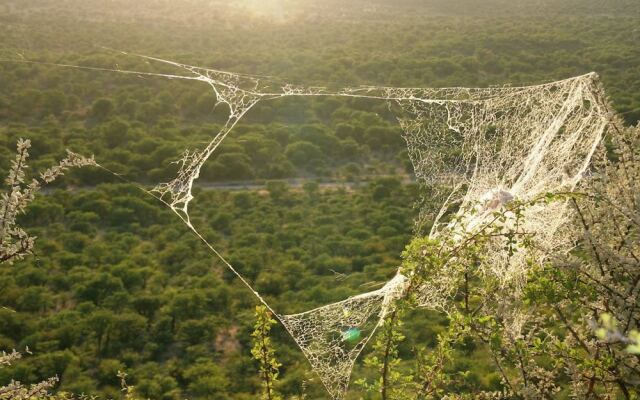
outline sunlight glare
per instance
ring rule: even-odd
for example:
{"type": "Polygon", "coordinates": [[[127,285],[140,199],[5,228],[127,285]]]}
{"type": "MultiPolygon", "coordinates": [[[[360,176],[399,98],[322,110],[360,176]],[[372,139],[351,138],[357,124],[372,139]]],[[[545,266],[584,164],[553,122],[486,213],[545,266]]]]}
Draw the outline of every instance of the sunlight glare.
{"type": "Polygon", "coordinates": [[[238,5],[238,6],[254,16],[276,21],[282,21],[286,19],[290,16],[284,0],[242,0],[238,5]]]}

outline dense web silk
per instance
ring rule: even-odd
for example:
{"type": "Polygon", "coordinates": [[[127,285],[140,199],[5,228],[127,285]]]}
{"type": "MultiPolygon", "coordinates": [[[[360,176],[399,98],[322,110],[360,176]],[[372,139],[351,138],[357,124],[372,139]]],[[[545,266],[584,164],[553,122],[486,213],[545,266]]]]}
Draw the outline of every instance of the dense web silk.
{"type": "MultiPolygon", "coordinates": [[[[377,99],[388,103],[400,123],[416,176],[425,189],[422,193],[443,205],[436,215],[423,213],[419,219],[429,219],[432,224],[430,236],[463,235],[486,223],[493,211],[500,209],[514,199],[528,201],[550,192],[571,192],[588,170],[590,161],[612,118],[601,86],[595,73],[535,86],[478,88],[436,88],[350,87],[337,90],[288,84],[270,79],[198,67],[152,57],[136,55],[145,59],[171,65],[182,71],[184,75],[161,74],[114,70],[118,72],[206,82],[215,93],[217,102],[226,104],[230,111],[226,123],[204,148],[186,150],[179,164],[179,171],[173,180],[158,185],[150,192],[174,211],[184,222],[273,313],[295,340],[333,399],[343,399],[347,390],[355,361],[393,306],[394,300],[402,296],[410,280],[399,271],[383,288],[298,314],[284,315],[277,313],[236,269],[209,243],[201,236],[189,217],[189,205],[194,196],[193,187],[203,166],[240,119],[258,102],[292,96],[332,96],[377,99]],[[444,221],[452,207],[458,210],[457,226],[453,229],[444,221]]],[[[536,204],[525,211],[526,230],[536,235],[537,242],[550,251],[566,247],[570,240],[561,228],[569,219],[564,203],[558,203],[536,204]]],[[[498,245],[488,256],[487,271],[506,283],[522,279],[526,272],[528,253],[507,254],[498,245]]],[[[422,288],[418,297],[421,306],[435,308],[442,306],[450,290],[445,278],[422,288]]]]}
{"type": "MultiPolygon", "coordinates": [[[[437,237],[441,234],[440,220],[452,205],[457,205],[459,212],[470,216],[458,218],[460,231],[469,232],[483,223],[491,213],[515,198],[526,202],[548,192],[571,191],[587,171],[592,155],[600,142],[611,116],[596,75],[590,74],[537,86],[523,87],[425,89],[421,88],[359,87],[332,91],[322,88],[278,84],[258,78],[158,60],[186,70],[212,87],[219,102],[229,105],[230,113],[226,124],[204,149],[185,153],[178,177],[153,189],[195,231],[189,220],[188,205],[193,197],[192,188],[201,168],[242,116],[260,101],[290,96],[336,96],[369,98],[389,102],[390,110],[394,111],[402,128],[416,176],[429,188],[430,197],[436,195],[434,187],[445,187],[441,211],[435,218],[430,236],[437,237]]],[[[398,297],[402,296],[408,280],[400,272],[381,289],[295,315],[282,315],[274,312],[306,356],[333,399],[344,398],[355,361],[398,297]]],[[[525,229],[537,235],[538,242],[550,249],[562,247],[567,239],[557,232],[568,217],[563,203],[536,205],[526,210],[525,229]]],[[[507,255],[497,247],[489,256],[489,272],[506,282],[523,278],[527,265],[525,252],[507,255]]],[[[448,291],[447,282],[434,281],[436,286],[422,288],[419,297],[422,306],[435,308],[445,301],[448,291]]],[[[265,303],[256,291],[250,289],[265,303]]]]}

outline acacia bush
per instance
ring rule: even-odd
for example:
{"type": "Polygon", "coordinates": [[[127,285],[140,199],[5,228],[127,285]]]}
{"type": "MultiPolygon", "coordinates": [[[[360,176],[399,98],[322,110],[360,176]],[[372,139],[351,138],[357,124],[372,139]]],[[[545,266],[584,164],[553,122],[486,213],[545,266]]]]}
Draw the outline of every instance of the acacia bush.
{"type": "MultiPolygon", "coordinates": [[[[366,358],[365,365],[376,369],[372,380],[359,380],[366,391],[386,399],[495,398],[539,399],[552,398],[634,399],[638,397],[640,385],[640,354],[638,330],[640,326],[640,168],[640,126],[617,129],[600,148],[592,171],[575,193],[569,195],[547,194],[542,201],[562,201],[572,208],[574,219],[572,227],[575,246],[568,254],[553,254],[543,265],[531,261],[524,285],[517,280],[506,286],[482,271],[483,254],[491,249],[486,243],[495,241],[497,231],[507,244],[513,235],[498,228],[487,227],[463,242],[444,243],[424,238],[415,238],[404,252],[402,268],[413,280],[404,298],[399,301],[382,326],[371,355],[366,358]],[[433,292],[442,289],[437,307],[447,315],[448,327],[438,335],[435,346],[415,345],[407,358],[400,357],[398,349],[411,333],[403,329],[403,320],[418,303],[419,291],[426,284],[433,292]],[[480,355],[475,349],[483,349],[491,355],[488,361],[499,378],[492,390],[460,361],[480,355]]],[[[510,204],[509,212],[518,214],[532,203],[510,204]]],[[[535,237],[531,237],[523,246],[535,247],[535,237]]]]}

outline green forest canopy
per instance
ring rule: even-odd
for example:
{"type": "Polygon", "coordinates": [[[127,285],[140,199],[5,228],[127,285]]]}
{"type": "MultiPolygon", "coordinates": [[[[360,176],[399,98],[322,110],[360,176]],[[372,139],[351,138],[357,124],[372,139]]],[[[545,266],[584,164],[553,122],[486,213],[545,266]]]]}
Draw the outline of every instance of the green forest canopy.
{"type": "MultiPolygon", "coordinates": [[[[121,2],[40,0],[28,3],[9,1],[0,5],[0,53],[3,59],[21,59],[147,71],[165,70],[105,49],[101,46],[239,72],[274,76],[305,84],[423,86],[477,86],[538,83],[598,71],[617,111],[631,124],[640,120],[640,17],[634,1],[509,2],[496,0],[481,9],[472,1],[406,1],[394,8],[382,1],[366,2],[368,7],[302,4],[279,16],[195,0],[178,5],[169,1],[121,2]]],[[[38,238],[36,256],[0,270],[0,304],[16,311],[0,309],[0,349],[30,347],[35,354],[10,369],[0,370],[0,384],[11,378],[33,382],[58,373],[63,390],[118,396],[117,369],[127,369],[141,394],[155,399],[192,398],[233,399],[251,398],[257,383],[248,345],[254,301],[164,207],[137,190],[94,168],[76,171],[33,204],[23,222],[38,238]]],[[[353,189],[320,190],[311,183],[302,190],[274,182],[261,191],[202,190],[193,209],[205,233],[280,311],[293,313],[341,299],[390,278],[412,233],[417,188],[405,182],[411,170],[399,128],[383,103],[328,98],[307,100],[289,99],[259,105],[250,112],[203,171],[202,182],[251,181],[296,178],[373,182],[353,189]]],[[[68,148],[83,154],[95,154],[97,161],[132,180],[150,185],[168,179],[175,173],[174,161],[184,149],[207,141],[225,119],[225,109],[213,107],[215,99],[205,84],[67,69],[35,64],[0,62],[0,171],[6,171],[18,137],[32,139],[33,167],[48,165],[68,148]]],[[[283,393],[296,393],[309,368],[280,327],[275,332],[283,368],[283,393]]],[[[498,375],[486,371],[486,353],[466,348],[468,358],[459,361],[475,373],[474,385],[458,390],[499,389],[498,375]]],[[[415,334],[400,350],[408,353],[412,343],[432,343],[444,320],[437,315],[421,316],[408,322],[415,334]]],[[[316,381],[309,390],[313,399],[325,396],[316,381]]]]}

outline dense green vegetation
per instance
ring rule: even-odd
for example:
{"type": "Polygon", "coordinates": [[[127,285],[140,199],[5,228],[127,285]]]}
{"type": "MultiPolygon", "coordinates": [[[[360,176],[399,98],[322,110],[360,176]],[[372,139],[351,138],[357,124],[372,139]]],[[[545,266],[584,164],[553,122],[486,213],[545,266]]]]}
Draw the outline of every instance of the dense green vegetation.
{"type": "MultiPolygon", "coordinates": [[[[119,383],[113,372],[126,367],[142,394],[154,398],[223,393],[251,393],[255,368],[247,354],[254,298],[168,210],[133,186],[107,185],[80,192],[56,191],[35,201],[22,223],[38,238],[35,258],[2,269],[1,303],[17,312],[2,309],[2,348],[30,348],[34,355],[12,369],[2,370],[4,382],[11,376],[24,382],[58,374],[62,376],[62,388],[82,393],[103,390],[115,395],[119,383]],[[217,379],[205,385],[204,379],[217,379]]],[[[268,193],[203,191],[197,197],[194,224],[204,233],[279,311],[298,312],[360,292],[363,284],[384,283],[398,266],[400,252],[411,237],[413,191],[394,180],[385,180],[353,194],[343,190],[318,193],[311,184],[306,191],[288,191],[284,185],[273,185],[268,193]]],[[[300,380],[302,359],[283,332],[278,333],[283,341],[282,362],[293,371],[285,379],[300,380]]]]}
{"type": "MultiPolygon", "coordinates": [[[[600,74],[617,110],[631,123],[640,120],[639,42],[638,19],[621,6],[593,10],[595,14],[528,16],[524,11],[478,17],[472,14],[432,15],[428,9],[408,12],[401,7],[386,18],[364,15],[347,23],[333,10],[275,22],[267,17],[250,19],[250,24],[243,23],[246,16],[233,14],[224,7],[206,6],[199,17],[195,3],[172,11],[147,7],[107,8],[99,2],[83,2],[76,14],[52,1],[39,1],[40,7],[8,6],[1,25],[3,58],[17,60],[22,58],[98,67],[183,73],[95,46],[105,46],[194,64],[282,78],[288,82],[336,86],[367,84],[403,86],[482,86],[500,84],[532,84],[595,71],[600,74]],[[102,18],[90,19],[80,10],[98,10],[102,18]]],[[[0,96],[3,148],[9,148],[18,136],[29,136],[40,149],[34,156],[52,156],[67,147],[82,153],[94,153],[104,165],[134,180],[156,183],[171,176],[175,166],[169,164],[184,150],[208,140],[227,114],[223,106],[213,109],[215,99],[206,84],[19,63],[0,63],[0,96]]],[[[252,110],[203,173],[203,180],[237,180],[314,175],[348,178],[358,175],[385,174],[407,170],[400,131],[384,104],[328,98],[309,100],[292,99],[262,103],[252,110]]],[[[94,174],[81,180],[82,185],[97,182],[94,174]]],[[[0,165],[6,168],[7,152],[0,153],[0,165]]],[[[551,4],[548,12],[558,12],[551,4]]]]}
{"type": "MultiPolygon", "coordinates": [[[[367,84],[405,86],[477,86],[538,83],[598,71],[615,108],[629,124],[640,120],[640,19],[635,1],[540,3],[493,1],[479,9],[473,1],[427,2],[405,1],[393,8],[383,2],[349,5],[287,9],[285,17],[196,0],[179,5],[166,1],[122,2],[41,0],[30,2],[9,1],[0,6],[0,53],[2,60],[29,60],[142,71],[179,72],[99,47],[107,47],[234,71],[273,76],[293,82],[334,86],[367,84]]],[[[163,205],[134,187],[97,168],[85,168],[71,173],[33,203],[20,222],[37,237],[36,256],[0,269],[0,306],[0,343],[0,350],[29,347],[34,354],[11,368],[0,369],[0,385],[13,378],[33,382],[58,374],[61,390],[119,396],[118,369],[127,371],[140,396],[156,399],[250,399],[260,385],[250,350],[255,299],[163,205]]],[[[199,183],[305,178],[310,182],[298,190],[276,181],[260,191],[226,191],[200,187],[193,205],[194,224],[281,313],[300,312],[379,285],[392,275],[412,234],[418,188],[403,181],[411,171],[399,128],[383,103],[325,98],[263,101],[246,116],[207,165],[199,183]],[[372,181],[365,186],[319,190],[312,180],[323,178],[348,181],[372,181]]],[[[8,170],[19,137],[32,139],[32,165],[37,171],[61,158],[66,148],[88,155],[125,178],[148,186],[171,178],[177,169],[174,162],[185,149],[203,146],[227,117],[206,84],[16,62],[0,63],[0,173],[8,170]]],[[[279,390],[286,396],[298,393],[306,379],[309,399],[324,398],[325,393],[286,333],[277,325],[273,331],[279,361],[283,364],[279,390]]],[[[500,382],[483,349],[460,346],[462,357],[450,371],[471,369],[472,378],[457,390],[500,389],[500,382]]],[[[431,345],[445,324],[443,316],[419,314],[405,322],[412,334],[399,348],[400,355],[409,355],[414,343],[431,345]]],[[[359,377],[371,373],[358,367],[359,377]]]]}

